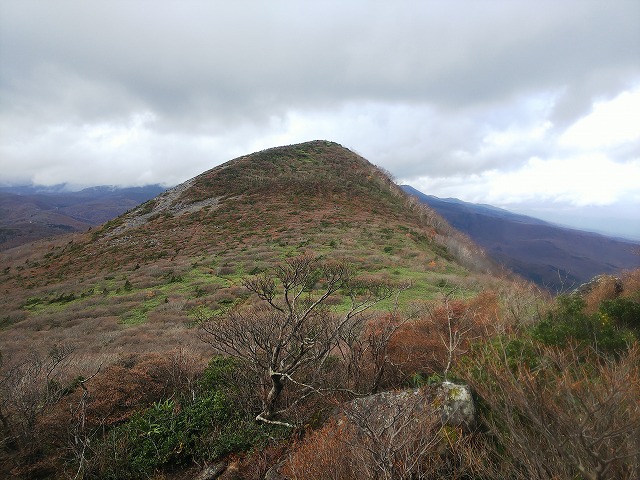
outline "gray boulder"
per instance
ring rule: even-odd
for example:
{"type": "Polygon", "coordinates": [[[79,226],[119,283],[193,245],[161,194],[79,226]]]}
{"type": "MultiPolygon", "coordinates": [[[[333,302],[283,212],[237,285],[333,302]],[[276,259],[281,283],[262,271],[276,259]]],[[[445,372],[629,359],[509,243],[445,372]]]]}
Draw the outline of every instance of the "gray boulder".
{"type": "Polygon", "coordinates": [[[215,480],[219,478],[226,471],[227,467],[227,462],[221,462],[205,467],[193,480],[215,480]]]}
{"type": "Polygon", "coordinates": [[[461,427],[466,431],[472,430],[476,423],[476,409],[469,386],[447,382],[434,386],[427,386],[417,389],[398,391],[389,391],[376,394],[354,400],[348,404],[344,411],[346,418],[356,425],[361,424],[366,420],[368,428],[372,426],[377,429],[388,429],[393,423],[405,422],[409,419],[414,419],[419,422],[421,418],[426,422],[432,423],[437,420],[442,426],[461,427]]]}
{"type": "Polygon", "coordinates": [[[436,395],[440,402],[439,409],[442,424],[455,427],[461,427],[468,431],[474,428],[476,421],[476,410],[470,387],[467,385],[460,385],[445,381],[437,388],[436,395]]]}

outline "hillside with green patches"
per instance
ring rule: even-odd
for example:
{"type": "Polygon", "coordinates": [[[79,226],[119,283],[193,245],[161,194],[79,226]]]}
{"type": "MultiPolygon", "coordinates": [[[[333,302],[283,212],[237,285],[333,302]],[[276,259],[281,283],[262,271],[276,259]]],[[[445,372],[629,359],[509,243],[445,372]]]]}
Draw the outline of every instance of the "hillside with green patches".
{"type": "Polygon", "coordinates": [[[86,234],[44,242],[5,253],[0,277],[5,293],[2,299],[2,326],[37,331],[50,323],[63,328],[83,318],[102,318],[106,316],[124,326],[144,324],[148,319],[166,316],[166,311],[190,314],[194,307],[202,305],[217,312],[233,301],[241,276],[258,273],[281,259],[306,252],[352,263],[367,275],[390,281],[412,281],[413,288],[403,293],[404,300],[431,298],[443,282],[458,285],[462,295],[480,290],[477,271],[492,269],[482,252],[453,230],[428,208],[415,203],[394,184],[387,174],[356,154],[333,142],[316,141],[303,144],[274,148],[238,158],[206,172],[86,234]]]}
{"type": "MultiPolygon", "coordinates": [[[[49,411],[48,402],[68,402],[67,397],[48,399],[49,392],[74,392],[73,402],[80,402],[80,379],[98,377],[88,384],[110,406],[96,406],[94,427],[106,429],[153,402],[173,398],[172,391],[193,384],[215,351],[198,336],[202,321],[224,317],[227,313],[256,301],[242,282],[286,261],[307,254],[322,261],[351,265],[358,281],[396,286],[397,293],[372,306],[371,316],[424,308],[413,306],[441,298],[444,291],[461,300],[470,299],[489,285],[504,285],[504,281],[487,274],[493,268],[479,249],[452,229],[432,211],[404,194],[388,175],[358,155],[332,142],[318,141],[272,149],[237,158],[201,174],[89,232],[60,237],[23,246],[0,253],[0,399],[10,405],[23,394],[37,400],[39,406],[28,411],[43,422],[42,412],[49,411]],[[11,384],[25,367],[38,373],[30,376],[34,391],[21,389],[18,396],[11,384]],[[50,389],[45,375],[55,379],[60,389],[50,389]]],[[[326,307],[338,316],[349,310],[349,297],[341,290],[332,296],[326,307]]],[[[57,422],[66,427],[75,420],[65,417],[57,422]]],[[[67,416],[79,403],[65,406],[67,416]]],[[[41,426],[45,436],[51,432],[50,426],[41,426]]],[[[34,420],[26,416],[23,425],[31,425],[34,420]]],[[[23,478],[34,476],[30,469],[23,478]]]]}
{"type": "Polygon", "coordinates": [[[554,301],[530,284],[499,276],[479,249],[427,207],[404,194],[386,173],[337,143],[316,141],[266,150],[232,160],[195,177],[91,231],[20,246],[0,254],[0,471],[15,479],[57,478],[183,480],[189,478],[234,478],[247,480],[333,478],[345,480],[451,478],[477,480],[565,478],[636,478],[640,469],[639,348],[640,271],[594,280],[587,290],[554,301]],[[467,420],[459,424],[448,414],[465,391],[467,420]]]}

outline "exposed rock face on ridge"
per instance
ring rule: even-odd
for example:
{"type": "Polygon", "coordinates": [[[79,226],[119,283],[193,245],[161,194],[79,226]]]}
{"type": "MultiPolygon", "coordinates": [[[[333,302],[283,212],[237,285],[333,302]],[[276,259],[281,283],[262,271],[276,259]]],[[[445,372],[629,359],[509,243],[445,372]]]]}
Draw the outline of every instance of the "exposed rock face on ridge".
{"type": "Polygon", "coordinates": [[[139,227],[145,224],[152,218],[161,214],[167,214],[172,216],[196,212],[205,207],[213,206],[217,205],[219,199],[214,197],[192,203],[186,203],[179,200],[183,194],[191,188],[196,179],[191,179],[183,183],[167,190],[154,199],[149,201],[128,213],[124,214],[124,221],[121,225],[109,232],[109,236],[117,235],[133,228],[139,227]]]}

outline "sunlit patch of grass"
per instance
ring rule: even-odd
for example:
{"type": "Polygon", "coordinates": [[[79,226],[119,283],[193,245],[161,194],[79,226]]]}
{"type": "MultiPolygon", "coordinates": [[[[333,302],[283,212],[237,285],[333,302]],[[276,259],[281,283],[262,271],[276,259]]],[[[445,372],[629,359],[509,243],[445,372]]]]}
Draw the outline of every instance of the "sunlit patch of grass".
{"type": "Polygon", "coordinates": [[[61,312],[67,309],[71,303],[75,302],[79,302],[80,298],[75,300],[63,303],[51,303],[45,300],[37,301],[33,301],[29,302],[23,306],[23,309],[34,315],[40,315],[57,312],[61,312]]]}
{"type": "Polygon", "coordinates": [[[230,283],[228,279],[223,276],[217,275],[214,268],[201,267],[197,267],[191,269],[183,275],[183,280],[182,282],[186,290],[190,290],[195,285],[215,285],[221,287],[227,287],[230,283]]]}
{"type": "Polygon", "coordinates": [[[121,323],[125,325],[138,325],[144,323],[148,320],[148,313],[162,304],[167,301],[167,296],[156,294],[154,292],[150,292],[150,297],[142,302],[139,306],[132,309],[121,315],[121,323]]]}
{"type": "Polygon", "coordinates": [[[80,294],[70,293],[52,294],[40,297],[31,297],[23,304],[23,309],[30,313],[38,315],[57,312],[61,312],[71,307],[76,307],[87,301],[91,297],[95,295],[95,289],[87,289],[80,294]]]}

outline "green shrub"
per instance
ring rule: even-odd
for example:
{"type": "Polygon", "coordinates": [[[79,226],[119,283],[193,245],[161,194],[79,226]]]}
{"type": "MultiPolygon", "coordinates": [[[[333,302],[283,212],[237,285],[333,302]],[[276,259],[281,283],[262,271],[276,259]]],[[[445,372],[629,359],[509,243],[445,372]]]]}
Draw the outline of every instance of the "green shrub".
{"type": "Polygon", "coordinates": [[[516,337],[507,341],[504,346],[505,358],[507,364],[512,371],[523,365],[527,366],[529,368],[534,368],[538,366],[540,362],[535,346],[530,339],[516,337]]]}
{"type": "Polygon", "coordinates": [[[613,300],[606,300],[601,303],[599,309],[601,316],[605,316],[619,326],[627,328],[634,329],[636,333],[640,332],[640,303],[624,298],[618,298],[613,300]]]}
{"type": "Polygon", "coordinates": [[[500,360],[513,372],[522,367],[534,369],[540,365],[539,348],[535,341],[525,333],[518,336],[497,336],[490,339],[472,344],[470,351],[459,360],[459,364],[453,373],[464,382],[470,378],[478,382],[490,380],[486,373],[483,362],[493,360],[499,351],[500,360]]]}
{"type": "Polygon", "coordinates": [[[183,427],[183,415],[176,411],[176,403],[170,399],[163,402],[157,402],[150,408],[144,412],[136,415],[123,427],[121,432],[117,432],[125,435],[128,442],[128,467],[132,474],[147,472],[170,461],[177,461],[184,450],[184,446],[187,442],[186,433],[183,427]]]}
{"type": "Polygon", "coordinates": [[[76,298],[74,293],[65,294],[63,293],[59,295],[59,296],[52,299],[48,302],[51,304],[57,303],[62,304],[68,303],[74,301],[76,298]]]}
{"type": "Polygon", "coordinates": [[[210,361],[199,382],[199,387],[204,390],[211,391],[228,389],[232,384],[231,380],[239,368],[237,359],[216,355],[210,361]]]}
{"type": "Polygon", "coordinates": [[[100,478],[119,479],[132,479],[145,478],[165,467],[181,465],[194,459],[212,461],[234,452],[246,451],[264,442],[275,430],[257,423],[253,420],[254,412],[243,411],[239,405],[230,400],[234,396],[232,378],[238,374],[238,365],[232,358],[214,357],[200,379],[195,397],[183,397],[178,400],[168,399],[154,403],[150,408],[136,414],[125,423],[112,430],[105,444],[111,447],[111,458],[105,471],[100,473],[100,478]]]}
{"type": "Polygon", "coordinates": [[[629,330],[624,327],[625,322],[633,322],[635,309],[634,302],[620,302],[616,300],[602,303],[599,312],[589,315],[584,312],[585,302],[579,295],[558,296],[556,309],[548,314],[546,318],[537,324],[532,331],[533,337],[544,344],[562,347],[566,346],[568,342],[572,341],[582,345],[591,345],[603,353],[618,353],[626,349],[627,343],[633,336],[629,330]]]}

